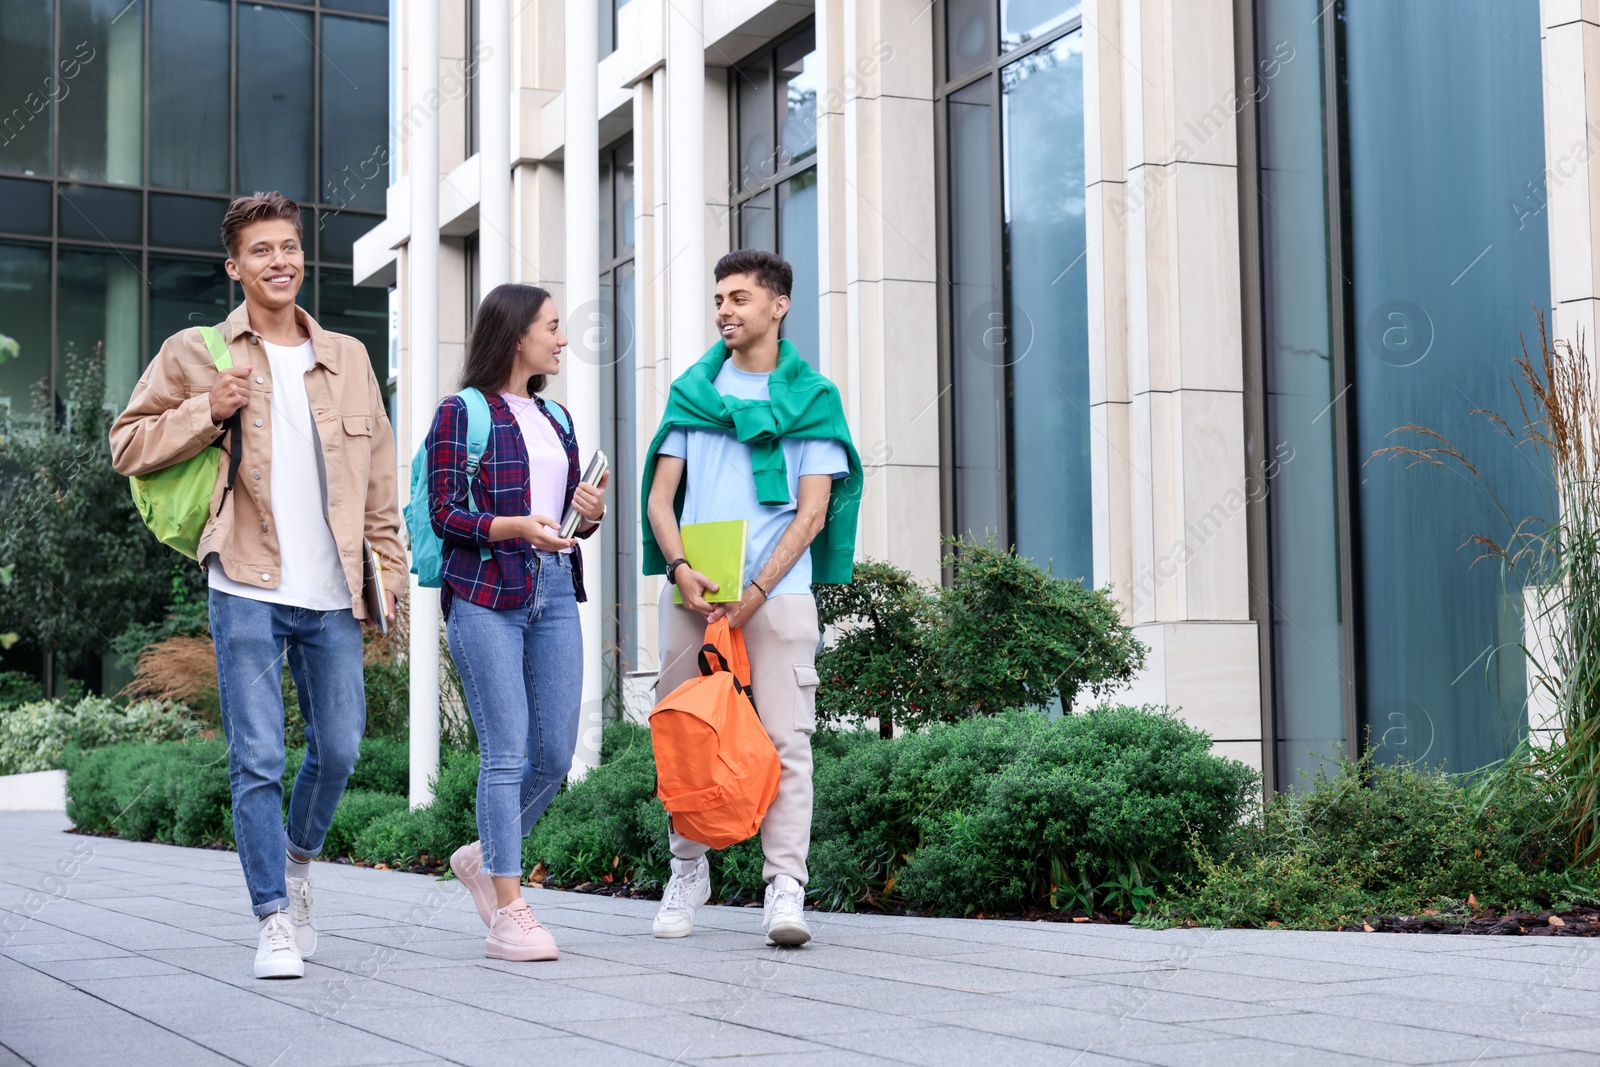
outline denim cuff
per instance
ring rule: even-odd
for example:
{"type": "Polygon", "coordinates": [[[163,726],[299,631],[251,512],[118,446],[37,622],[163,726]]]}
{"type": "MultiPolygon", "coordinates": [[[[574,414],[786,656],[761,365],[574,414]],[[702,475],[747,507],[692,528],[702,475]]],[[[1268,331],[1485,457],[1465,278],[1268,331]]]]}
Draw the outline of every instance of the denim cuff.
{"type": "Polygon", "coordinates": [[[290,902],[287,895],[259,905],[255,905],[252,910],[257,918],[264,918],[278,911],[285,911],[289,909],[290,902]]]}

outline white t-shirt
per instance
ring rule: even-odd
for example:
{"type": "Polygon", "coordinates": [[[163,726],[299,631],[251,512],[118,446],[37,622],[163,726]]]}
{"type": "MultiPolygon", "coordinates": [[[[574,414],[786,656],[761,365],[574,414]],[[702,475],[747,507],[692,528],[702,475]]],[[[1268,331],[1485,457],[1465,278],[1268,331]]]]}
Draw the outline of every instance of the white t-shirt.
{"type": "MultiPolygon", "coordinates": [[[[260,601],[323,611],[352,609],[352,599],[326,515],[326,490],[320,468],[317,438],[303,377],[315,361],[310,340],[295,347],[283,347],[262,340],[271,369],[272,389],[270,407],[271,428],[270,487],[272,518],[280,552],[280,581],[277,588],[261,588],[234,581],[225,574],[215,553],[210,557],[208,572],[210,588],[260,601]]],[[[264,419],[259,398],[239,411],[243,419],[264,419]]],[[[237,483],[248,477],[253,465],[250,455],[244,454],[234,492],[246,491],[237,483]]]]}
{"type": "MultiPolygon", "coordinates": [[[[515,417],[521,430],[529,459],[530,495],[531,514],[552,518],[556,525],[545,527],[549,533],[559,537],[559,525],[564,513],[565,492],[569,470],[569,458],[555,428],[532,397],[525,398],[509,393],[500,393],[515,417]]],[[[573,549],[567,548],[563,552],[570,553],[573,549]]]]}

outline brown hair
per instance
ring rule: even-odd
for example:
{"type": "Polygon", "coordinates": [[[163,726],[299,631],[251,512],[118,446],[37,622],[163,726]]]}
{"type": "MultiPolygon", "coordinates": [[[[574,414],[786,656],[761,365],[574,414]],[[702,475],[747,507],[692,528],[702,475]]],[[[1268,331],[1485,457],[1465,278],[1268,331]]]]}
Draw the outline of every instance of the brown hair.
{"type": "MultiPolygon", "coordinates": [[[[486,393],[497,393],[507,384],[515,364],[517,342],[538,317],[550,295],[545,289],[525,284],[501,284],[485,295],[477,310],[467,348],[461,380],[461,387],[474,387],[486,393]]],[[[528,382],[529,394],[542,392],[546,384],[546,375],[531,375],[528,382]]]]}
{"type": "Polygon", "coordinates": [[[244,227],[261,220],[280,219],[293,223],[297,236],[303,241],[303,234],[300,208],[296,202],[274,191],[237,198],[231,202],[224,216],[221,232],[222,244],[230,258],[235,257],[237,237],[244,227]]]}
{"type": "Polygon", "coordinates": [[[714,268],[714,278],[718,283],[733,274],[749,274],[765,289],[774,296],[791,296],[793,273],[789,263],[773,253],[752,249],[740,249],[721,256],[714,268]]]}

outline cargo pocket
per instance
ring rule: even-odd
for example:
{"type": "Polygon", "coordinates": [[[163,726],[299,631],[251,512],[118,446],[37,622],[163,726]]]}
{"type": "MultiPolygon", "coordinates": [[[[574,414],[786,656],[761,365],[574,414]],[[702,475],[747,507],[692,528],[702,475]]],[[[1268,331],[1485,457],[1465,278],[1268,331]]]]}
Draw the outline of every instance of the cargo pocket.
{"type": "Polygon", "coordinates": [[[795,729],[800,732],[811,734],[816,730],[816,693],[819,677],[813,665],[795,664],[794,668],[797,684],[795,718],[795,729]]]}

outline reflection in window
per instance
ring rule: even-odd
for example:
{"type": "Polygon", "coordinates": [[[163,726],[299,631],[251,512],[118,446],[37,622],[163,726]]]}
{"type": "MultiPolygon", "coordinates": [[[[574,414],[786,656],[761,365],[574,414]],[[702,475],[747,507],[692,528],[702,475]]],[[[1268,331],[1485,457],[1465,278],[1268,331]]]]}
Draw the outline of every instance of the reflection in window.
{"type": "Polygon", "coordinates": [[[50,256],[48,247],[0,242],[0,334],[17,344],[17,356],[0,363],[0,426],[19,428],[37,424],[33,411],[36,387],[43,383],[47,389],[51,371],[51,329],[49,301],[39,296],[49,292],[50,256]]]}
{"type": "MultiPolygon", "coordinates": [[[[353,286],[351,271],[323,267],[318,269],[318,323],[325,329],[346,334],[358,340],[364,345],[375,376],[383,393],[386,406],[388,401],[388,292],[384,289],[353,286]]],[[[302,288],[302,293],[310,288],[309,280],[302,288]]]]}
{"type": "Polygon", "coordinates": [[[787,260],[793,269],[791,304],[781,331],[810,366],[820,365],[820,278],[818,258],[816,149],[819,59],[816,54],[814,30],[808,28],[732,69],[740,171],[734,192],[735,224],[739,247],[771,251],[787,260]]]}
{"type": "Polygon", "coordinates": [[[144,0],[69,0],[63,5],[61,35],[61,75],[64,91],[60,100],[60,173],[64,178],[138,185],[142,180],[143,147],[142,138],[144,0]]]}
{"type": "Polygon", "coordinates": [[[292,199],[309,200],[313,190],[313,31],[311,14],[251,4],[239,5],[238,61],[239,65],[238,112],[238,187],[244,191],[275,190],[292,199]]]}
{"type": "Polygon", "coordinates": [[[382,211],[385,207],[388,141],[388,37],[385,23],[326,16],[322,18],[321,110],[322,170],[319,199],[333,204],[382,211]]]}
{"type": "Polygon", "coordinates": [[[52,58],[54,15],[52,0],[39,2],[0,4],[0,83],[0,168],[25,174],[49,174],[52,118],[51,109],[56,97],[70,92],[70,83],[57,80],[52,58]]]}
{"type": "Polygon", "coordinates": [[[149,136],[151,185],[176,189],[225,193],[230,192],[229,141],[230,14],[226,0],[161,0],[151,11],[149,136]]]}
{"type": "Polygon", "coordinates": [[[152,359],[167,338],[181,330],[194,326],[215,325],[225,319],[230,309],[228,279],[219,258],[198,259],[150,254],[147,274],[149,289],[148,326],[149,352],[152,359]]]}
{"type": "Polygon", "coordinates": [[[637,542],[638,515],[637,426],[635,327],[636,300],[634,232],[634,161],[631,141],[602,152],[600,175],[601,242],[600,247],[600,326],[597,349],[602,375],[601,404],[602,447],[611,459],[611,479],[608,496],[614,520],[602,525],[600,549],[607,564],[602,573],[602,601],[608,640],[616,646],[622,670],[637,667],[637,613],[650,607],[639,604],[637,542]]]}
{"type": "Polygon", "coordinates": [[[140,374],[139,341],[140,310],[143,297],[143,278],[138,267],[138,251],[62,250],[59,255],[57,281],[57,342],[61,361],[70,350],[80,358],[101,354],[105,375],[105,404],[118,413],[124,407],[140,374]]]}
{"type": "Polygon", "coordinates": [[[1022,47],[1052,29],[1063,24],[1080,13],[1082,6],[1081,0],[1001,0],[1001,23],[1000,42],[1002,51],[1011,51],[1022,47]]]}

